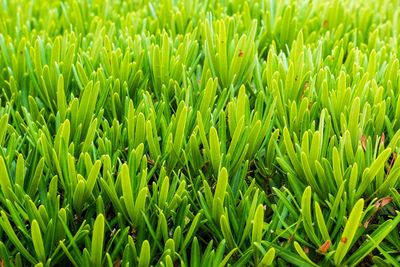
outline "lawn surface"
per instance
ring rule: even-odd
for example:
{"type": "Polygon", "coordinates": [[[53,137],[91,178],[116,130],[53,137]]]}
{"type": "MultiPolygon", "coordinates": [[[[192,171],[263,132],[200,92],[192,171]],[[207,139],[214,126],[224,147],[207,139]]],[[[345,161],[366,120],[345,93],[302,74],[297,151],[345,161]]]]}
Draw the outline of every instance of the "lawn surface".
{"type": "Polygon", "coordinates": [[[0,5],[0,178],[0,266],[205,266],[375,266],[399,265],[400,257],[400,160],[396,160],[400,147],[400,103],[399,50],[400,2],[388,0],[279,1],[275,0],[164,0],[160,1],[92,0],[1,0],[0,5]]]}

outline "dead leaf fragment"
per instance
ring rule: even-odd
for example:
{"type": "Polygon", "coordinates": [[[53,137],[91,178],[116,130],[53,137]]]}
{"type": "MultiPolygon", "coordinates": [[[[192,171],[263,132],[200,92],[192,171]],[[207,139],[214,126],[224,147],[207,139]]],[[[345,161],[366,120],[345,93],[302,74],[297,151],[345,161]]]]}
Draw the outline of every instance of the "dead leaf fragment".
{"type": "Polygon", "coordinates": [[[379,149],[383,146],[381,145],[384,145],[385,137],[385,135],[383,131],[382,134],[380,142],[379,149]]]}
{"type": "Polygon", "coordinates": [[[361,136],[361,143],[364,150],[365,152],[366,150],[366,137],[363,133],[361,136]]]}
{"type": "Polygon", "coordinates": [[[364,224],[364,228],[367,228],[370,222],[375,215],[378,211],[380,209],[391,202],[392,202],[393,198],[391,197],[384,197],[375,202],[374,206],[377,208],[369,218],[364,224]]]}
{"type": "Polygon", "coordinates": [[[328,240],[326,241],[325,242],[325,243],[321,245],[321,247],[317,249],[317,251],[324,254],[327,253],[328,250],[331,244],[331,242],[332,241],[328,240]]]}

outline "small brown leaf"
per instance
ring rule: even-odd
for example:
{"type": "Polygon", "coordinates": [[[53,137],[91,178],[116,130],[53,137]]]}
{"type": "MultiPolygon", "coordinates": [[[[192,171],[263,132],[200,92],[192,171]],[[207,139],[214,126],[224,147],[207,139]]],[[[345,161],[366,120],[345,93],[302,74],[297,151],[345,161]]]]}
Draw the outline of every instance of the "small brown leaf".
{"type": "Polygon", "coordinates": [[[394,151],[393,156],[391,162],[388,169],[386,173],[385,180],[386,180],[388,176],[395,161],[397,156],[397,155],[394,151]]]}
{"type": "Polygon", "coordinates": [[[150,165],[154,166],[155,165],[154,161],[150,160],[152,159],[147,158],[147,163],[150,165]]]}
{"type": "Polygon", "coordinates": [[[381,142],[380,140],[379,150],[383,144],[384,146],[385,136],[384,131],[383,133],[382,131],[381,142]]]}
{"type": "Polygon", "coordinates": [[[361,136],[361,143],[364,150],[365,152],[366,150],[366,142],[367,140],[365,135],[363,133],[361,136]]]}
{"type": "Polygon", "coordinates": [[[332,241],[328,240],[326,241],[325,242],[325,243],[321,245],[321,247],[317,249],[317,251],[324,254],[327,253],[328,250],[331,244],[331,242],[332,241]]]}
{"type": "Polygon", "coordinates": [[[304,95],[307,89],[308,89],[309,81],[306,81],[304,85],[302,95],[301,96],[301,100],[303,100],[304,95]]]}
{"type": "Polygon", "coordinates": [[[384,197],[380,199],[374,204],[374,205],[379,209],[388,204],[391,202],[392,202],[393,198],[391,197],[384,197]]]}
{"type": "Polygon", "coordinates": [[[122,263],[122,260],[118,259],[113,262],[113,267],[120,267],[122,263]]]}
{"type": "Polygon", "coordinates": [[[370,222],[378,211],[380,209],[391,202],[392,202],[393,198],[391,197],[384,197],[375,202],[374,206],[377,208],[368,219],[364,224],[364,228],[367,228],[370,222]]]}
{"type": "Polygon", "coordinates": [[[304,251],[307,255],[309,252],[309,247],[307,246],[304,247],[304,251]]]}
{"type": "Polygon", "coordinates": [[[288,243],[290,243],[293,239],[295,235],[293,233],[288,240],[288,243]]]}

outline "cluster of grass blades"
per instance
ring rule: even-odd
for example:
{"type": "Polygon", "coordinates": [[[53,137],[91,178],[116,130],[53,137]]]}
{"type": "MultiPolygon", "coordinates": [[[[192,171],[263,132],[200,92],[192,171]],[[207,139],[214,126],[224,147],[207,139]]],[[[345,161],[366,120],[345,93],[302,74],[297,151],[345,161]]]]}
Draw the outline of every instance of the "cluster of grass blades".
{"type": "Polygon", "coordinates": [[[162,0],[158,1],[92,0],[41,1],[2,0],[0,7],[0,266],[234,266],[388,266],[400,266],[400,161],[395,159],[400,151],[400,82],[399,47],[400,4],[394,0],[295,1],[261,0],[162,0]]]}

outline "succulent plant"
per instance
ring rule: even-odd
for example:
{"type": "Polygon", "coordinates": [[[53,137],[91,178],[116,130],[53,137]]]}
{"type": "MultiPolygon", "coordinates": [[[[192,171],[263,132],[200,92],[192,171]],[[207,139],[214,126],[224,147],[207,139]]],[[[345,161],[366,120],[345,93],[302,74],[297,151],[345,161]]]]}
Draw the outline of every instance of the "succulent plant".
{"type": "Polygon", "coordinates": [[[398,266],[400,259],[400,161],[396,159],[400,148],[400,87],[398,51],[400,4],[394,0],[316,1],[236,0],[84,1],[80,0],[52,1],[2,0],[0,7],[0,266],[338,266],[398,266]]]}

